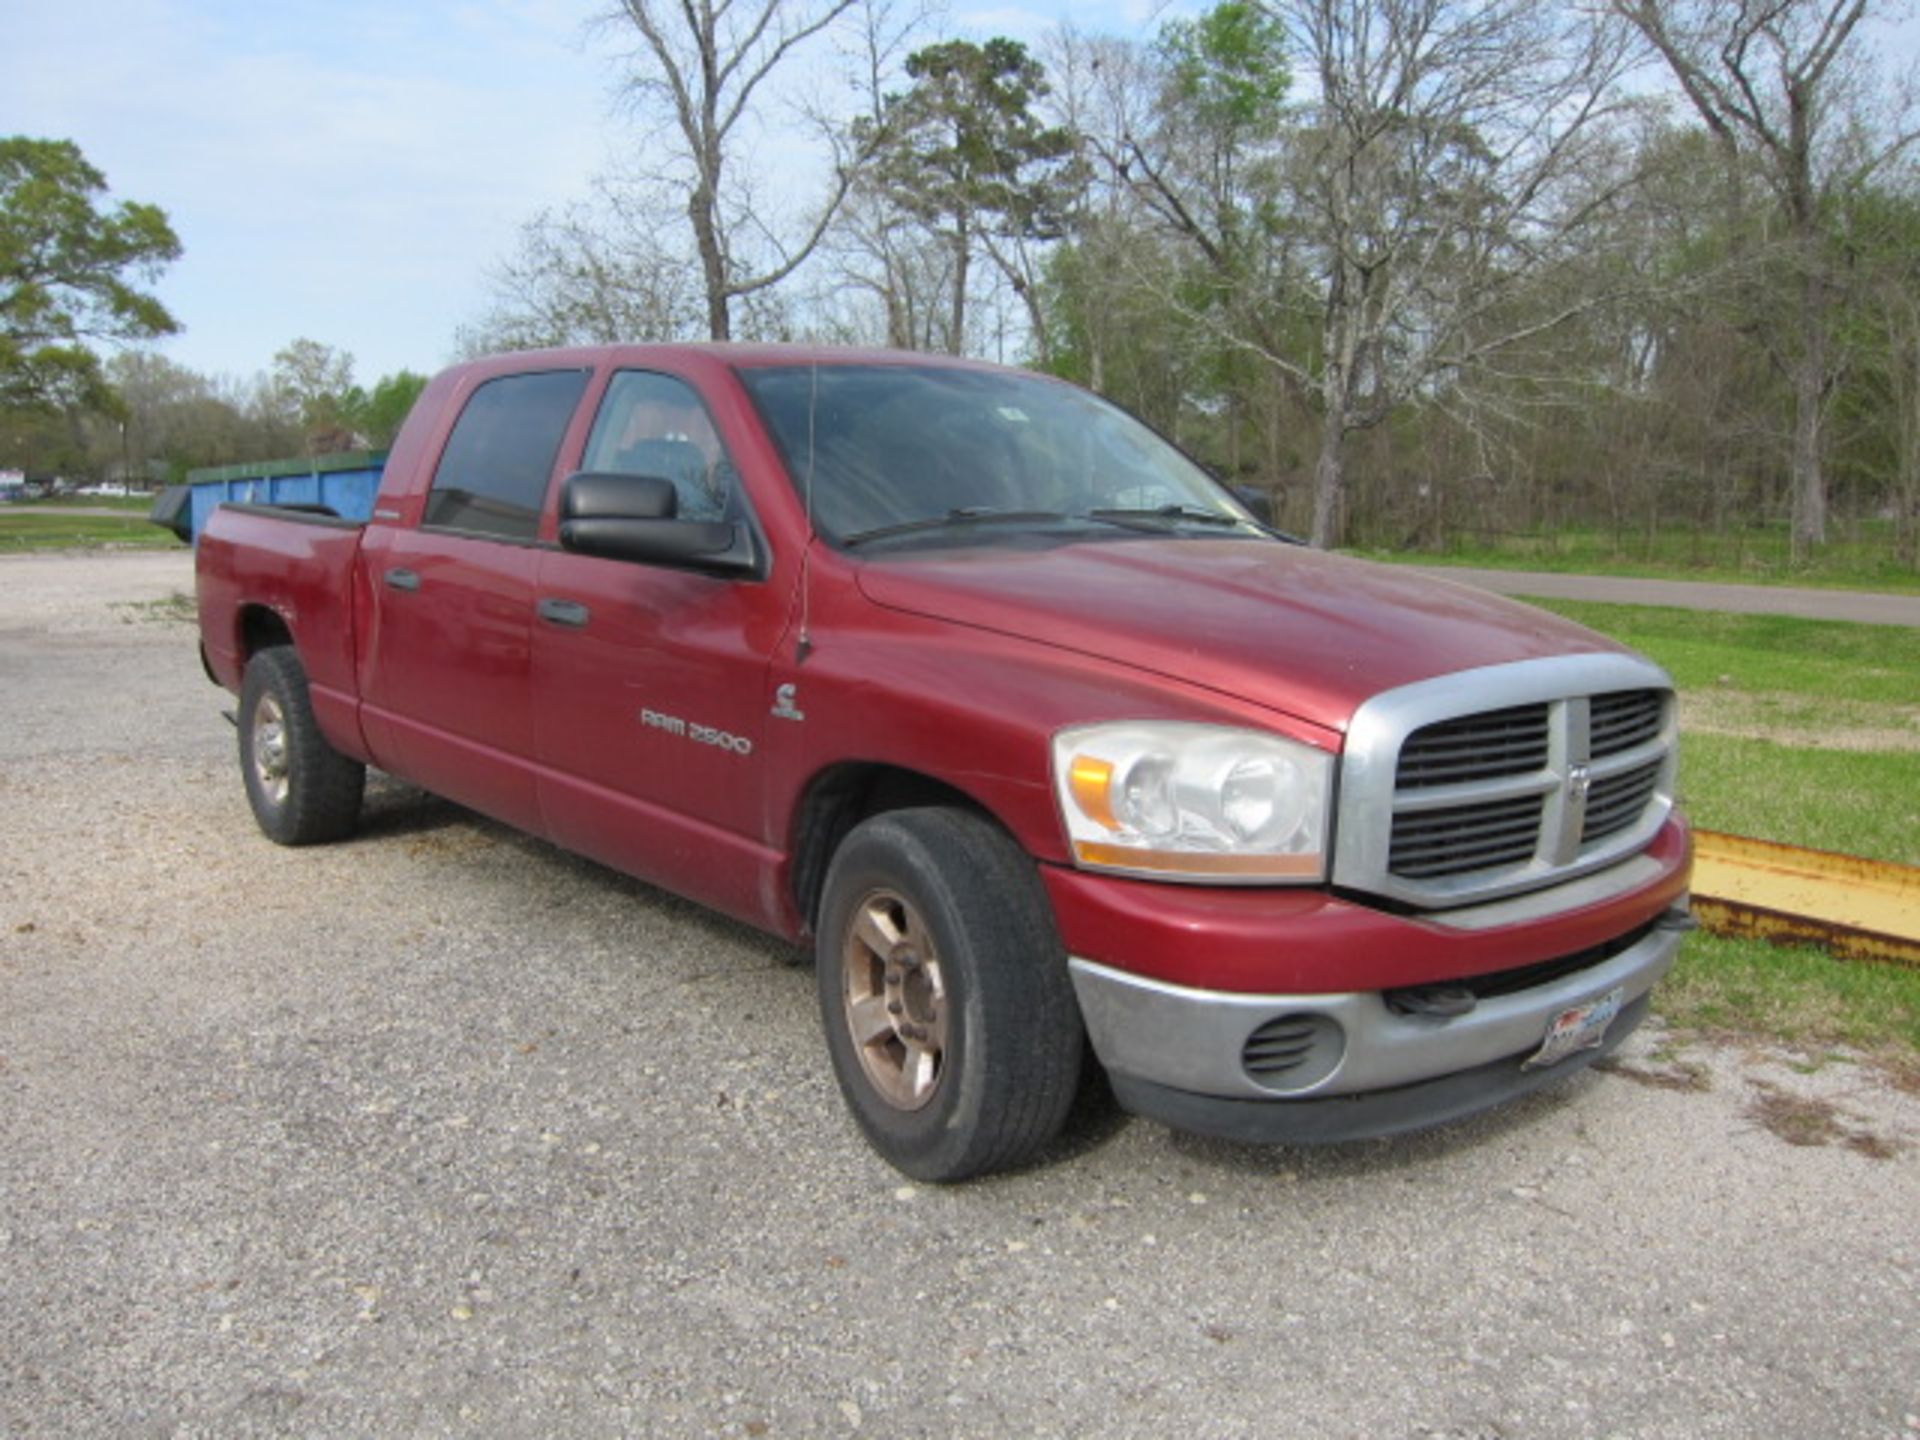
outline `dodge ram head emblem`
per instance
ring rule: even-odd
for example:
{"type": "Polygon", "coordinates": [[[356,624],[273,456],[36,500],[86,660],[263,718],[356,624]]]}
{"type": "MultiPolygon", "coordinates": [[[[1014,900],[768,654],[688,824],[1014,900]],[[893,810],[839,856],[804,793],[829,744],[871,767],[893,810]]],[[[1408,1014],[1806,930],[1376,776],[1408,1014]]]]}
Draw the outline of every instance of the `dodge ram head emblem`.
{"type": "Polygon", "coordinates": [[[1587,798],[1592,783],[1590,766],[1583,764],[1575,764],[1569,768],[1565,783],[1566,794],[1569,801],[1582,802],[1587,798]]]}

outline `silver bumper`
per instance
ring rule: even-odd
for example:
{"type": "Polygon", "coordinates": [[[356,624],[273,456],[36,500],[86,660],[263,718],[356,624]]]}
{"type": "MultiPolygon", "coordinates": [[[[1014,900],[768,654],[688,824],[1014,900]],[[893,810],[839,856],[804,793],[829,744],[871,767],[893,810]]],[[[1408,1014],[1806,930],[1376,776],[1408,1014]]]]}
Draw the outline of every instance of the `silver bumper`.
{"type": "Polygon", "coordinates": [[[1672,967],[1686,922],[1682,913],[1658,925],[1632,947],[1595,966],[1533,988],[1480,1000],[1468,1013],[1448,1018],[1394,1013],[1379,992],[1257,996],[1174,986],[1073,957],[1069,967],[1089,1036],[1101,1063],[1114,1075],[1192,1094],[1251,1101],[1353,1095],[1427,1082],[1538,1049],[1553,1018],[1570,1008],[1620,990],[1623,1009],[1642,996],[1672,967]],[[1339,1051],[1288,1075],[1256,1080],[1247,1070],[1243,1054],[1256,1029],[1287,1017],[1300,1017],[1339,1051]]]}

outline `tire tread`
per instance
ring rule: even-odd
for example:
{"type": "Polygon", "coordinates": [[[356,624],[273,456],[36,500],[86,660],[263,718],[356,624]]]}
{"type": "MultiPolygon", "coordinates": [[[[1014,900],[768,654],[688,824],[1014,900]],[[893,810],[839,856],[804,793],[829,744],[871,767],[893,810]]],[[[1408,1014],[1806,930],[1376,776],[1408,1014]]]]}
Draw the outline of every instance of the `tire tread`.
{"type": "Polygon", "coordinates": [[[365,765],[339,753],[326,740],[314,718],[305,670],[291,646],[274,646],[259,651],[249,660],[241,689],[239,753],[243,779],[251,807],[264,834],[277,843],[293,847],[345,839],[357,826],[364,796],[365,765]],[[270,690],[281,702],[289,759],[289,788],[285,803],[277,808],[257,792],[250,747],[252,713],[262,693],[270,690]]]}
{"type": "MultiPolygon", "coordinates": [[[[1083,1029],[1060,942],[1034,862],[991,820],[970,811],[944,807],[891,811],[870,819],[850,833],[830,867],[823,920],[846,869],[867,863],[874,848],[899,856],[912,872],[936,877],[965,934],[979,972],[966,977],[981,999],[982,1033],[967,1037],[966,1065],[981,1065],[978,1106],[964,1125],[927,1146],[902,1146],[871,1113],[844,1072],[839,1079],[854,1114],[882,1156],[919,1180],[953,1181],[1027,1165],[1058,1135],[1072,1107],[1082,1075],[1083,1029]]],[[[826,950],[839,941],[823,923],[820,940],[823,975],[838,975],[837,962],[826,950]]],[[[822,979],[823,1023],[840,1024],[836,998],[822,979]]]]}

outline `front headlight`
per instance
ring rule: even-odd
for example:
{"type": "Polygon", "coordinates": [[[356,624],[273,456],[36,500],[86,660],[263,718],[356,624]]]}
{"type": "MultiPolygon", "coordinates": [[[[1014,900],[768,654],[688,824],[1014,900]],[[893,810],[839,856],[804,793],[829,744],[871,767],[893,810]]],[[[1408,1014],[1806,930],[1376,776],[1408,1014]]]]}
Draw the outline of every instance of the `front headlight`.
{"type": "Polygon", "coordinates": [[[1311,883],[1324,878],[1333,756],[1309,746],[1260,732],[1191,723],[1141,721],[1095,725],[1060,731],[1053,739],[1053,780],[1075,859],[1083,867],[1165,879],[1236,884],[1311,883]]]}

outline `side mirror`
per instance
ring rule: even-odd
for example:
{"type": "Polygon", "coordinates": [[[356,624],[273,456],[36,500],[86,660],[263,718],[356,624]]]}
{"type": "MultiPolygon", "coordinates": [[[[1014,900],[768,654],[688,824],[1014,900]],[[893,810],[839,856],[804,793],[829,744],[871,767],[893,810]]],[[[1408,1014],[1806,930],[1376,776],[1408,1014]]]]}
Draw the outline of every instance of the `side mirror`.
{"type": "Polygon", "coordinates": [[[580,471],[563,481],[559,513],[559,540],[563,549],[590,556],[735,574],[758,573],[759,560],[751,531],[745,525],[726,521],[692,521],[677,519],[678,493],[671,482],[661,477],[580,471]]]}
{"type": "Polygon", "coordinates": [[[1256,519],[1269,528],[1274,525],[1274,507],[1271,493],[1267,489],[1241,484],[1232,484],[1227,487],[1238,501],[1250,511],[1256,519]]]}

